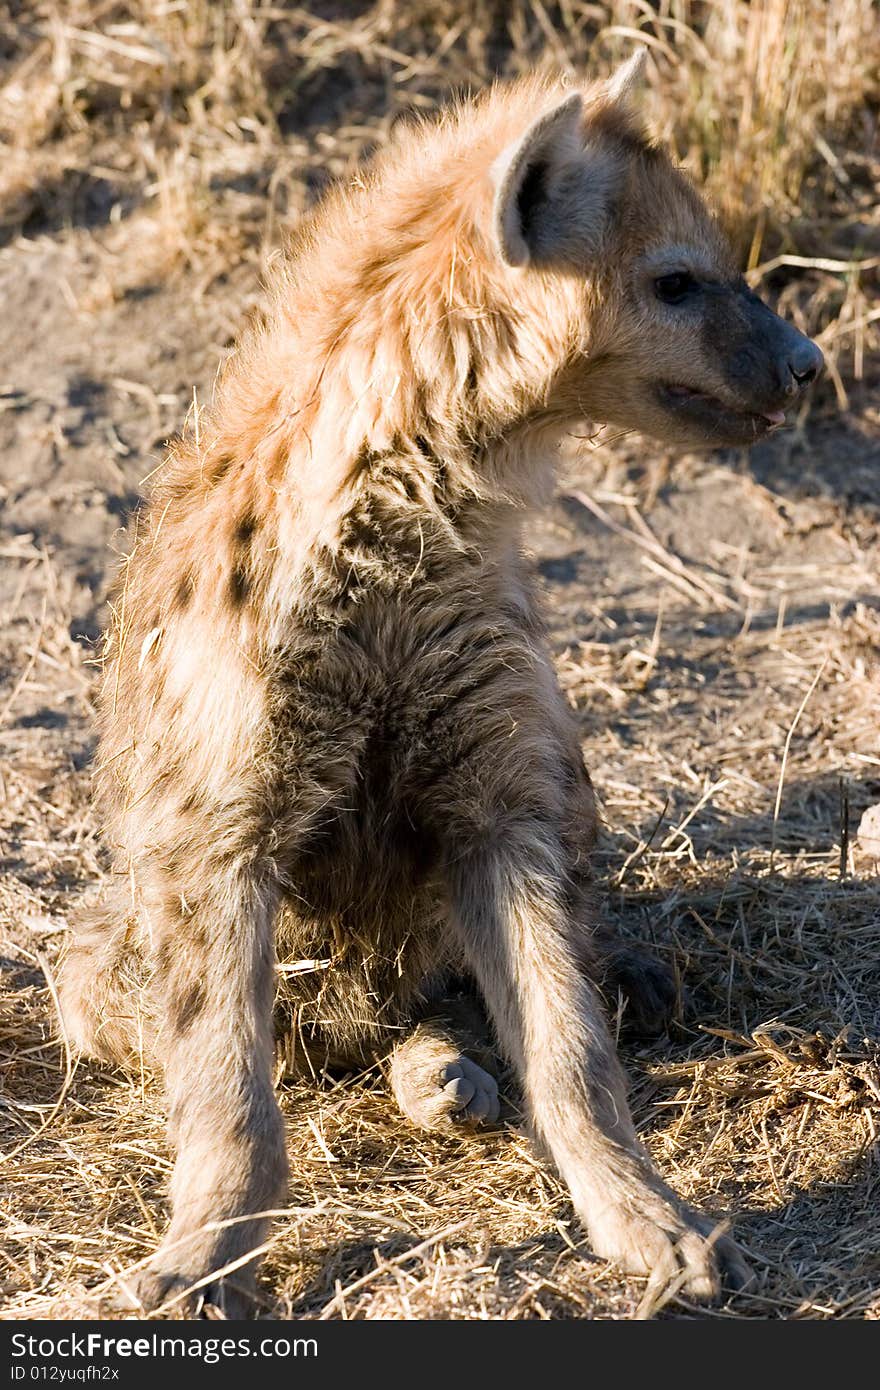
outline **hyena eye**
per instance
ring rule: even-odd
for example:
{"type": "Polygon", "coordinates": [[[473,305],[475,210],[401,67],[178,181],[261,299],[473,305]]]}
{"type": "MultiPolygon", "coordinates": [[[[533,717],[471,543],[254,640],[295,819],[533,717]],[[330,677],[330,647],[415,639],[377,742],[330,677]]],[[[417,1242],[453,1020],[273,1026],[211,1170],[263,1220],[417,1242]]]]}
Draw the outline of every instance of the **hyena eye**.
{"type": "Polygon", "coordinates": [[[680,304],[692,293],[698,288],[693,276],[687,272],[674,272],[657,277],[654,282],[656,296],[664,303],[674,305],[680,304]]]}

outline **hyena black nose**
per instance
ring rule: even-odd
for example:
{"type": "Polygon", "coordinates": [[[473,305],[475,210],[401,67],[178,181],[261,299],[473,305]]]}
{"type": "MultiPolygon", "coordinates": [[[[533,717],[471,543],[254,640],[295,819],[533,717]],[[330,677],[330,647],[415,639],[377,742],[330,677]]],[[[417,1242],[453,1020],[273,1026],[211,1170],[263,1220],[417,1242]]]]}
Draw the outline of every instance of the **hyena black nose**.
{"type": "Polygon", "coordinates": [[[822,352],[814,342],[802,336],[788,356],[788,369],[798,389],[803,389],[815,380],[819,374],[824,364],[824,357],[822,352]]]}

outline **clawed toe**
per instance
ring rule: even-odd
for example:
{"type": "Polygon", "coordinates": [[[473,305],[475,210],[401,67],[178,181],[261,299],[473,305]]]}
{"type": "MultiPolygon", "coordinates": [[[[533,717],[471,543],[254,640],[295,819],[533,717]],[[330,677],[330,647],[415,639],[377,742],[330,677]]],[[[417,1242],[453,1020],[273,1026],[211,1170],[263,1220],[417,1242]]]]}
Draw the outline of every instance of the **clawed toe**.
{"type": "Polygon", "coordinates": [[[719,1226],[710,1218],[680,1203],[659,1185],[655,1188],[629,1189],[622,1204],[601,1204],[600,1219],[590,1228],[595,1250],[631,1274],[649,1276],[643,1303],[651,1312],[674,1296],[705,1302],[717,1300],[723,1288],[733,1292],[748,1283],[752,1276],[734,1241],[721,1233],[719,1226]]]}
{"type": "Polygon", "coordinates": [[[206,1279],[211,1267],[201,1273],[187,1272],[150,1265],[141,1271],[125,1288],[125,1293],[115,1300],[115,1306],[129,1312],[136,1309],[144,1313],[165,1312],[174,1317],[220,1317],[232,1320],[241,1320],[252,1316],[254,1309],[254,1287],[247,1270],[236,1270],[233,1278],[206,1279]]]}
{"type": "Polygon", "coordinates": [[[493,1077],[468,1058],[462,1057],[455,1062],[448,1064],[442,1072],[446,1083],[443,1087],[444,1093],[455,1102],[451,1117],[458,1122],[477,1123],[496,1121],[500,1112],[497,1083],[493,1077]]]}
{"type": "Polygon", "coordinates": [[[453,1103],[455,1109],[462,1109],[468,1106],[475,1094],[476,1090],[475,1084],[462,1073],[461,1067],[457,1064],[450,1064],[441,1071],[441,1084],[443,1092],[453,1103]]]}
{"type": "Polygon", "coordinates": [[[498,1119],[500,1109],[497,1080],[468,1057],[455,1052],[448,1043],[429,1035],[418,1035],[400,1047],[392,1059],[390,1080],[396,1097],[404,1114],[419,1127],[430,1130],[448,1129],[453,1126],[473,1126],[498,1119]]]}

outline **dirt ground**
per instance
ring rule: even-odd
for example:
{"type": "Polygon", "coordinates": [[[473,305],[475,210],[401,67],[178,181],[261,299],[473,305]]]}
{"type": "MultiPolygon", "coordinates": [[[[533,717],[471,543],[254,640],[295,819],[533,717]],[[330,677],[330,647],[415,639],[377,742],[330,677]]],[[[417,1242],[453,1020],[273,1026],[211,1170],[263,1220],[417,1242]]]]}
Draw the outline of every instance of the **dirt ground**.
{"type": "MultiPolygon", "coordinates": [[[[651,940],[681,975],[681,1015],[668,1036],[651,1045],[622,1044],[638,1125],[659,1166],[681,1193],[731,1221],[757,1274],[750,1290],[704,1312],[671,1301],[663,1316],[853,1318],[880,1317],[880,880],[855,835],[862,812],[880,798],[880,369],[875,358],[845,380],[845,399],[826,381],[801,419],[752,451],[673,457],[639,439],[569,441],[552,505],[527,531],[546,601],[559,675],[577,712],[606,823],[599,860],[608,911],[625,933],[651,940]]],[[[260,256],[232,257],[217,274],[188,263],[151,274],[152,223],[81,192],[58,218],[42,213],[11,227],[0,256],[0,1006],[3,1243],[0,1247],[0,1317],[86,1317],[106,1311],[126,1270],[149,1254],[165,1221],[168,1163],[159,1084],[73,1060],[54,1038],[53,967],[76,896],[98,884],[106,868],[89,804],[94,649],[126,517],[194,398],[207,399],[218,363],[260,291],[260,256]]],[[[261,1280],[265,1316],[292,1318],[623,1318],[645,1313],[642,1288],[591,1256],[562,1185],[536,1160],[516,1123],[472,1140],[432,1139],[406,1128],[376,1073],[280,1088],[292,1159],[291,1214],[277,1220],[261,1280]]],[[[864,254],[880,253],[880,218],[860,213],[864,254]]],[[[878,278],[863,277],[866,312],[880,305],[878,278]]]]}

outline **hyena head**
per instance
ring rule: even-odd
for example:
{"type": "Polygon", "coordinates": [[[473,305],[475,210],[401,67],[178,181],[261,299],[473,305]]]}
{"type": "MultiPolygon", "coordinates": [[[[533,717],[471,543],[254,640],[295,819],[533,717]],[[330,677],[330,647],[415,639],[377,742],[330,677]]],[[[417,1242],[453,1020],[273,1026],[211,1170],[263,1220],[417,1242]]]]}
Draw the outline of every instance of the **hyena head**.
{"type": "Polygon", "coordinates": [[[526,276],[566,281],[576,320],[565,327],[573,346],[548,395],[548,405],[600,422],[639,430],[665,442],[682,445],[751,443],[778,425],[820,371],[824,358],[815,344],[769,309],[748,287],[719,226],[685,175],[646,137],[630,104],[643,64],[643,49],[601,87],[559,96],[493,164],[493,233],[500,257],[526,290],[526,276]]]}

